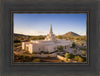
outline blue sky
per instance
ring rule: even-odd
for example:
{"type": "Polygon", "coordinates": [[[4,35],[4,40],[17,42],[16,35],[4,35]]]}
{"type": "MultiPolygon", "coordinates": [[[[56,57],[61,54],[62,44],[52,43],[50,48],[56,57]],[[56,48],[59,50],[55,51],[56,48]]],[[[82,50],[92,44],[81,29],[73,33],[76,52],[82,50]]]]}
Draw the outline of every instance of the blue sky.
{"type": "Polygon", "coordinates": [[[86,35],[86,14],[84,13],[82,14],[14,14],[14,33],[16,33],[28,35],[46,35],[48,34],[50,29],[50,25],[52,24],[53,32],[55,35],[61,35],[71,31],[81,35],[86,35]]]}

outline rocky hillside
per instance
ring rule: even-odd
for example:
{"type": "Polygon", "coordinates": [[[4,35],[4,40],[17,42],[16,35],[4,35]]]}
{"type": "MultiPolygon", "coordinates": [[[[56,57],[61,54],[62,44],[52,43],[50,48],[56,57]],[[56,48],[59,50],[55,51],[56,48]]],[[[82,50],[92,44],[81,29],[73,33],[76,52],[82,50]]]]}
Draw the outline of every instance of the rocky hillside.
{"type": "Polygon", "coordinates": [[[69,32],[65,34],[63,35],[65,36],[81,36],[78,34],[73,32],[69,32]]]}

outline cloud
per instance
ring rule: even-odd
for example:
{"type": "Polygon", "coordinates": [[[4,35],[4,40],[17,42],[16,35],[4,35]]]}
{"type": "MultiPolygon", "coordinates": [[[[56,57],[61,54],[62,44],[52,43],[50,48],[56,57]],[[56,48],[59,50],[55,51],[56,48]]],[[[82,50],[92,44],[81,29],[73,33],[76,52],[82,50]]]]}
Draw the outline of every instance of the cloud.
{"type": "Polygon", "coordinates": [[[48,35],[46,34],[50,32],[48,31],[49,32],[46,31],[42,32],[44,31],[40,31],[36,30],[38,31],[34,30],[18,30],[16,31],[15,29],[14,33],[16,33],[28,35],[36,35],[34,36],[42,35],[48,35]]]}

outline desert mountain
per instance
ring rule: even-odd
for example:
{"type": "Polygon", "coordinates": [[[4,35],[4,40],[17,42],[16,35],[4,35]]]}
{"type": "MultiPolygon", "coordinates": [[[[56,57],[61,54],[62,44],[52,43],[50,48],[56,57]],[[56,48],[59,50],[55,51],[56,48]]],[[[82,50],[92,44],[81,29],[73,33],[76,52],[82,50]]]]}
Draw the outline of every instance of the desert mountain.
{"type": "Polygon", "coordinates": [[[78,34],[73,32],[69,32],[65,34],[63,35],[65,36],[81,36],[78,34]]]}

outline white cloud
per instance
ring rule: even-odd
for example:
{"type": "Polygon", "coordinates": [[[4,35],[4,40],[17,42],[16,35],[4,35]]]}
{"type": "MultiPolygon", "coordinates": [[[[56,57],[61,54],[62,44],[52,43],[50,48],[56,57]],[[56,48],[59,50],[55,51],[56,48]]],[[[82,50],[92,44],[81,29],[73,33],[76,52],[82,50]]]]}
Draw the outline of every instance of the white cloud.
{"type": "Polygon", "coordinates": [[[50,32],[48,31],[43,31],[45,32],[33,30],[18,30],[16,31],[15,29],[14,33],[22,34],[29,35],[37,35],[35,36],[40,35],[48,35],[46,34],[50,32]]]}

